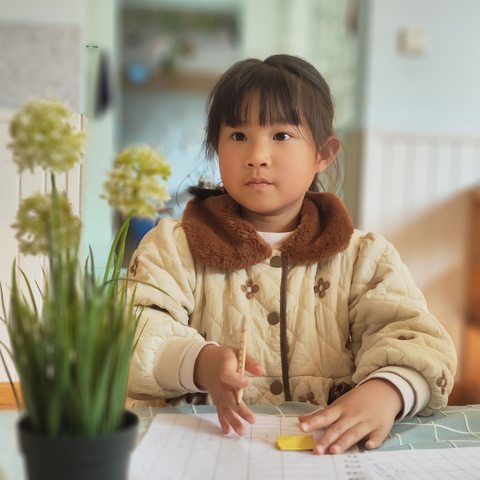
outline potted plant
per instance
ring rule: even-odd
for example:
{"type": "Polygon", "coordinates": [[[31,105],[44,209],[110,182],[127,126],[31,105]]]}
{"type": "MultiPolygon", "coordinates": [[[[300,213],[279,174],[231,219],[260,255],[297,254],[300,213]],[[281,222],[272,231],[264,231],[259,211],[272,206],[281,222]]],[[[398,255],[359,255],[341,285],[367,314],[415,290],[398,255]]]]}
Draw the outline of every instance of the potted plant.
{"type": "MultiPolygon", "coordinates": [[[[10,123],[11,147],[19,172],[39,166],[50,173],[52,192],[45,195],[37,193],[21,201],[13,227],[22,253],[47,255],[48,267],[45,272],[41,307],[36,304],[32,283],[23,272],[13,265],[8,316],[6,309],[4,291],[0,286],[2,308],[11,346],[0,344],[10,355],[18,372],[26,413],[18,423],[19,441],[25,458],[29,479],[60,479],[119,480],[127,478],[130,455],[136,443],[138,418],[125,408],[129,368],[140,313],[134,308],[133,297],[127,303],[127,277],[121,277],[120,271],[125,248],[125,240],[132,215],[151,217],[169,196],[158,178],[168,179],[171,166],[150,147],[126,149],[117,156],[105,187],[109,204],[121,210],[126,219],[113,242],[103,279],[96,276],[92,251],[83,266],[79,258],[81,222],[72,212],[67,196],[57,188],[56,174],[66,171],[82,158],[86,133],[74,131],[69,124],[71,113],[67,107],[54,98],[27,102],[10,123]],[[22,276],[28,289],[23,293],[18,283],[22,276]]],[[[16,399],[17,393],[7,371],[16,399]]]]}

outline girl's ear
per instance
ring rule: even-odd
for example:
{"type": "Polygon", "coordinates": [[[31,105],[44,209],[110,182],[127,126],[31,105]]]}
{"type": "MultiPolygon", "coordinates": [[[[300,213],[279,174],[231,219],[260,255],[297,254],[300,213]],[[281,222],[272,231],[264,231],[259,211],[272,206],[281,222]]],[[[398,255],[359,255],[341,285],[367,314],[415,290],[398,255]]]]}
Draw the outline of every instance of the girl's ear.
{"type": "Polygon", "coordinates": [[[325,170],[328,166],[336,157],[341,147],[340,141],[337,137],[332,135],[325,142],[320,149],[317,155],[316,164],[316,173],[319,173],[325,170]]]}

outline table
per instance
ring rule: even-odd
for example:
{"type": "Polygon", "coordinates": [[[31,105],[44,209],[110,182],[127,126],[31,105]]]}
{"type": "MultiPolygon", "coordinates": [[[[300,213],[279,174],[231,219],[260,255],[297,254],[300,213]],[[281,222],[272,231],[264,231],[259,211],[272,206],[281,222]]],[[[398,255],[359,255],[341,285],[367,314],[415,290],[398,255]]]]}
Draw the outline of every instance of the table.
{"type": "MultiPolygon", "coordinates": [[[[449,406],[428,417],[417,417],[394,424],[389,436],[377,451],[412,449],[480,447],[480,405],[458,406],[449,406]]],[[[25,478],[22,458],[19,452],[15,424],[22,412],[12,411],[0,411],[0,480],[21,480],[25,478]]],[[[176,414],[211,413],[215,412],[215,406],[200,406],[181,405],[174,407],[163,408],[141,407],[134,407],[129,409],[140,417],[138,443],[147,430],[156,413],[176,414]]],[[[249,406],[255,414],[287,415],[296,415],[314,412],[318,407],[309,404],[294,402],[285,402],[277,407],[270,405],[259,405],[249,406]]]]}

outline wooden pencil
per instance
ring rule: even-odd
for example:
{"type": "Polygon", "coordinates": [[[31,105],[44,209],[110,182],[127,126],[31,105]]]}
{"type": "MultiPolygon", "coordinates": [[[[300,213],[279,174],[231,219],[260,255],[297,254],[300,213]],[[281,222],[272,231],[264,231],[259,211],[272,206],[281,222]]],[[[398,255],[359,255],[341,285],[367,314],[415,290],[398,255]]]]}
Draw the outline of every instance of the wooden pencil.
{"type": "MultiPolygon", "coordinates": [[[[247,322],[248,324],[247,316],[244,316],[242,324],[242,330],[241,328],[242,337],[239,355],[238,373],[244,376],[245,372],[245,363],[247,351],[247,343],[248,333],[247,322]]],[[[237,406],[239,406],[242,400],[243,392],[243,388],[237,389],[237,406]]]]}

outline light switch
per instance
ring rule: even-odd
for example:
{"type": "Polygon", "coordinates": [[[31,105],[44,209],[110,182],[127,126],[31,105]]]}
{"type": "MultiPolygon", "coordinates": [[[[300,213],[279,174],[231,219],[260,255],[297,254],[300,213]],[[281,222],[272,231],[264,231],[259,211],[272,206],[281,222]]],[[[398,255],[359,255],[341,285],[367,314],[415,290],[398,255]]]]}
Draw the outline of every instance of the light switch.
{"type": "Polygon", "coordinates": [[[422,54],[426,53],[427,45],[427,36],[425,31],[416,29],[405,29],[399,31],[398,40],[398,48],[401,53],[414,54],[422,54]]]}

